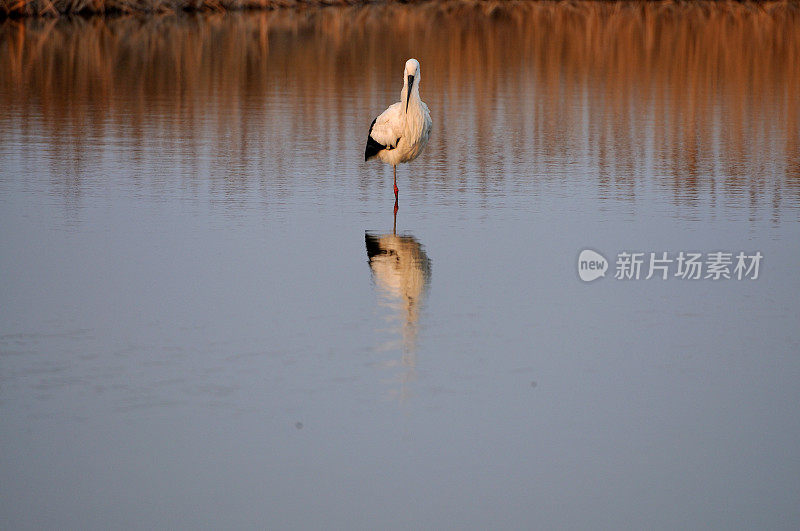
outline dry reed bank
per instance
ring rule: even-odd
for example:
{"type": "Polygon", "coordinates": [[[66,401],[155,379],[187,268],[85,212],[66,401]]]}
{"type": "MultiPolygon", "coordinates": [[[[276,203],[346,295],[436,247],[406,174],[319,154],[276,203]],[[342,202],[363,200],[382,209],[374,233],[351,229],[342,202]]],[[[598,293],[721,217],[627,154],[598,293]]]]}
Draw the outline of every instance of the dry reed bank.
{"type": "Polygon", "coordinates": [[[369,3],[373,0],[0,0],[0,18],[13,17],[110,14],[155,13],[166,13],[182,11],[190,12],[209,11],[215,12],[250,9],[268,9],[352,5],[369,3]]]}
{"type": "MultiPolygon", "coordinates": [[[[512,8],[534,0],[0,0],[0,19],[10,17],[109,14],[154,13],[213,11],[219,12],[232,10],[294,8],[304,8],[324,6],[335,6],[396,3],[423,3],[432,2],[440,4],[482,4],[490,10],[512,8]]],[[[656,3],[682,3],[675,0],[656,0],[656,3]]],[[[752,4],[775,3],[761,0],[749,0],[752,4]]],[[[629,0],[636,2],[649,2],[653,0],[629,0]]],[[[789,4],[798,0],[783,0],[789,4]]],[[[569,0],[564,3],[573,3],[569,0]]]]}

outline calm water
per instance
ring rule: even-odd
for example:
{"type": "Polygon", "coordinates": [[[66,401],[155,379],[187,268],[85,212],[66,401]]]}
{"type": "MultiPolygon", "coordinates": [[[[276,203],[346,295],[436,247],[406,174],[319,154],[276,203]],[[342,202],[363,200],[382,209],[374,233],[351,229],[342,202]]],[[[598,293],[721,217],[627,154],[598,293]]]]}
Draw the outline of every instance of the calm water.
{"type": "Polygon", "coordinates": [[[800,100],[800,14],[792,7],[541,4],[511,11],[437,6],[0,23],[0,528],[27,528],[710,528],[795,529],[800,527],[800,100]],[[404,60],[413,56],[422,64],[421,93],[435,120],[431,142],[419,160],[398,168],[399,208],[395,218],[390,167],[362,161],[366,132],[373,117],[399,98],[404,60]],[[758,279],[649,279],[615,280],[616,257],[621,251],[762,253],[758,279]],[[577,254],[589,247],[611,262],[606,277],[586,284],[577,277],[577,254]]]}

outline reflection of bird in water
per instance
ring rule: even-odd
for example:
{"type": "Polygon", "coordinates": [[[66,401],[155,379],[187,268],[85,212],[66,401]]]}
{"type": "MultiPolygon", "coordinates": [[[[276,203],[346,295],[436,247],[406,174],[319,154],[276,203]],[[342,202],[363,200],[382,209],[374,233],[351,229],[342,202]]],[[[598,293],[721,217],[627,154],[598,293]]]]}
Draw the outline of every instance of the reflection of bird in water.
{"type": "Polygon", "coordinates": [[[420,63],[415,59],[409,59],[405,64],[403,88],[401,92],[401,101],[393,104],[373,120],[369,130],[365,153],[365,162],[376,157],[393,166],[394,186],[395,198],[398,192],[396,180],[396,165],[416,159],[429,140],[432,122],[428,108],[419,96],[420,73],[420,63]]]}
{"type": "Polygon", "coordinates": [[[400,322],[401,345],[403,353],[401,363],[408,371],[403,377],[403,382],[413,377],[413,370],[416,364],[415,352],[419,315],[423,299],[429,284],[431,273],[431,262],[418,240],[410,235],[397,235],[396,230],[396,217],[397,209],[395,204],[395,226],[391,234],[365,233],[366,249],[373,278],[382,298],[382,304],[393,310],[392,320],[400,322]]]}

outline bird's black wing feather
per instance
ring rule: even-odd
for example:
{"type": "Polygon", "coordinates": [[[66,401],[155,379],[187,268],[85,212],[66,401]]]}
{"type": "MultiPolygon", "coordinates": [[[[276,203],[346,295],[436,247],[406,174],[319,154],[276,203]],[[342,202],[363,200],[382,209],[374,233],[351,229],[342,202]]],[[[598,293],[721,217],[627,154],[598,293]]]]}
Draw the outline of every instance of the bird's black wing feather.
{"type": "Polygon", "coordinates": [[[370,125],[365,152],[365,161],[367,161],[371,158],[375,156],[382,150],[386,149],[386,146],[378,142],[371,137],[371,133],[376,122],[377,116],[370,125]]]}

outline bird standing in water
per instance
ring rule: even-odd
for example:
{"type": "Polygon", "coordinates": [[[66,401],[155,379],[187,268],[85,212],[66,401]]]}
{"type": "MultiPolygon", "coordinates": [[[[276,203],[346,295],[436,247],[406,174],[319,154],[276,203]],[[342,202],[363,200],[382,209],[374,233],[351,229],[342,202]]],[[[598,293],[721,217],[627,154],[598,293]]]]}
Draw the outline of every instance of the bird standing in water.
{"type": "Polygon", "coordinates": [[[420,63],[412,58],[405,63],[404,82],[400,102],[395,103],[374,119],[370,127],[365,150],[365,162],[375,157],[393,166],[394,190],[396,201],[398,193],[396,178],[396,164],[412,161],[417,158],[427,143],[430,135],[432,123],[428,107],[420,98],[419,92],[420,76],[420,63]]]}

